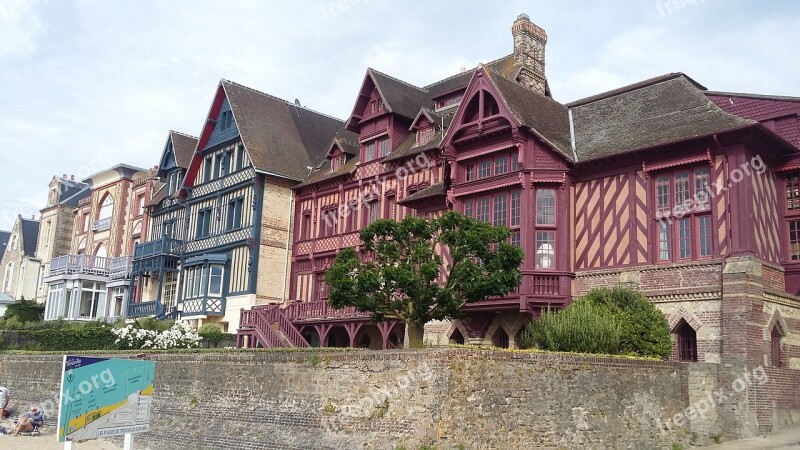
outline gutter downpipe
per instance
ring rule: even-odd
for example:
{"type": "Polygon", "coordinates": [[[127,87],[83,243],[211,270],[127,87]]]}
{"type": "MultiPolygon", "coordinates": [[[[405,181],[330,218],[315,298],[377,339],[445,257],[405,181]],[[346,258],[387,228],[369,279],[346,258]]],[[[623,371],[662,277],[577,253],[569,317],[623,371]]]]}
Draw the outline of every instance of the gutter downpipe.
{"type": "Polygon", "coordinates": [[[570,140],[572,153],[574,162],[578,162],[578,157],[576,151],[575,132],[572,112],[571,107],[568,111],[568,115],[570,132],[570,140]]]}
{"type": "Polygon", "coordinates": [[[293,219],[293,210],[294,198],[295,194],[292,189],[290,197],[287,225],[287,234],[285,248],[286,255],[284,271],[283,284],[283,291],[282,298],[284,302],[288,303],[288,299],[286,295],[287,286],[288,270],[290,256],[289,252],[289,248],[291,236],[291,231],[293,219]]]}

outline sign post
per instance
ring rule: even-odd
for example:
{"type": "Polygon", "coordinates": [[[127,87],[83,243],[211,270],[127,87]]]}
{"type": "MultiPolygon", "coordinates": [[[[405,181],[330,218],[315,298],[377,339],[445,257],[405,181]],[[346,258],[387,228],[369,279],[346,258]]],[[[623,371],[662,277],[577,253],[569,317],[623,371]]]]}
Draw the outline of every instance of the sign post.
{"type": "Polygon", "coordinates": [[[72,442],[111,436],[124,435],[124,449],[132,450],[133,433],[148,432],[150,425],[150,409],[152,401],[155,362],[151,361],[120,359],[110,359],[65,355],[63,361],[57,437],[59,442],[63,442],[66,450],[72,449],[72,442]]]}

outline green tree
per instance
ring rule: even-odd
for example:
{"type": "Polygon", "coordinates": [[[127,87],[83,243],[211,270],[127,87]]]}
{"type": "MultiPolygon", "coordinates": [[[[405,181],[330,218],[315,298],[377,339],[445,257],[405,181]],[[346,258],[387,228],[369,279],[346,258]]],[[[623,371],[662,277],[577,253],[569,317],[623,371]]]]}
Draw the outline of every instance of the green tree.
{"type": "Polygon", "coordinates": [[[669,327],[664,315],[642,294],[636,290],[625,287],[615,287],[610,289],[606,288],[597,288],[590,291],[582,297],[583,300],[608,307],[615,316],[619,318],[622,328],[622,335],[620,346],[620,353],[631,353],[650,357],[665,358],[670,355],[672,346],[669,327]]]}
{"type": "Polygon", "coordinates": [[[354,248],[349,248],[340,252],[326,274],[326,281],[331,287],[329,303],[336,308],[354,306],[360,310],[371,313],[375,322],[390,319],[405,321],[407,327],[411,348],[422,348],[424,326],[428,321],[459,317],[463,305],[513,291],[519,285],[521,278],[519,268],[524,255],[521,249],[508,243],[510,232],[506,227],[496,227],[474,220],[456,212],[449,212],[437,219],[426,220],[409,216],[398,222],[390,220],[378,220],[362,230],[360,235],[367,258],[363,262],[354,248]],[[450,264],[443,264],[442,252],[450,254],[450,264]]]}
{"type": "Polygon", "coordinates": [[[4,316],[7,319],[15,317],[21,322],[38,322],[42,320],[44,315],[44,305],[23,298],[7,306],[4,316]]]}

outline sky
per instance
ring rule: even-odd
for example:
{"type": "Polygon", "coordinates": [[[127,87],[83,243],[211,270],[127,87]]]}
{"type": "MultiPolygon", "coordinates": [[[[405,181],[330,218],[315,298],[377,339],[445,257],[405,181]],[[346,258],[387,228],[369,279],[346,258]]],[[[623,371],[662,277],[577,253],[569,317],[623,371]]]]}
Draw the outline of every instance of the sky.
{"type": "Polygon", "coordinates": [[[170,129],[198,136],[220,78],[225,78],[345,120],[350,113],[368,66],[420,86],[512,53],[511,24],[521,12],[547,31],[546,74],[555,100],[567,102],[670,72],[684,72],[711,90],[800,96],[797,32],[800,28],[800,2],[724,0],[488,1],[294,0],[290,1],[0,0],[0,229],[10,230],[17,215],[37,216],[46,203],[47,186],[53,175],[70,174],[79,180],[119,163],[148,168],[157,165],[170,129]]]}

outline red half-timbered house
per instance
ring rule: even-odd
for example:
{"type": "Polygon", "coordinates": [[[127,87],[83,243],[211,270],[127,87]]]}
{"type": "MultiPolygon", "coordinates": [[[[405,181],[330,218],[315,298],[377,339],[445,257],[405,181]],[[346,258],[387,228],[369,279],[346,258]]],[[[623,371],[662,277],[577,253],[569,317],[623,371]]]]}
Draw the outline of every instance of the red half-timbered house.
{"type": "Polygon", "coordinates": [[[282,307],[265,310],[260,323],[251,312],[243,313],[239,345],[268,346],[254,332],[261,322],[284,334],[300,333],[309,345],[384,348],[402,343],[402,323],[370,323],[367,313],[329,308],[325,271],[340,249],[359,245],[358,231],[378,218],[400,219],[409,213],[432,218],[449,209],[513,230],[511,240],[525,250],[522,285],[512,294],[467,305],[461,318],[429,327],[431,341],[516,347],[521,329],[545,307],[562,307],[593,287],[623,285],[638,287],[665,314],[674,335],[674,359],[710,362],[728,361],[800,369],[800,269],[800,98],[712,92],[682,73],[672,73],[563,105],[553,99],[544,73],[546,33],[522,14],[513,24],[514,54],[424,87],[414,86],[372,69],[367,71],[350,117],[325,150],[327,155],[295,189],[289,296],[282,307]]]}

